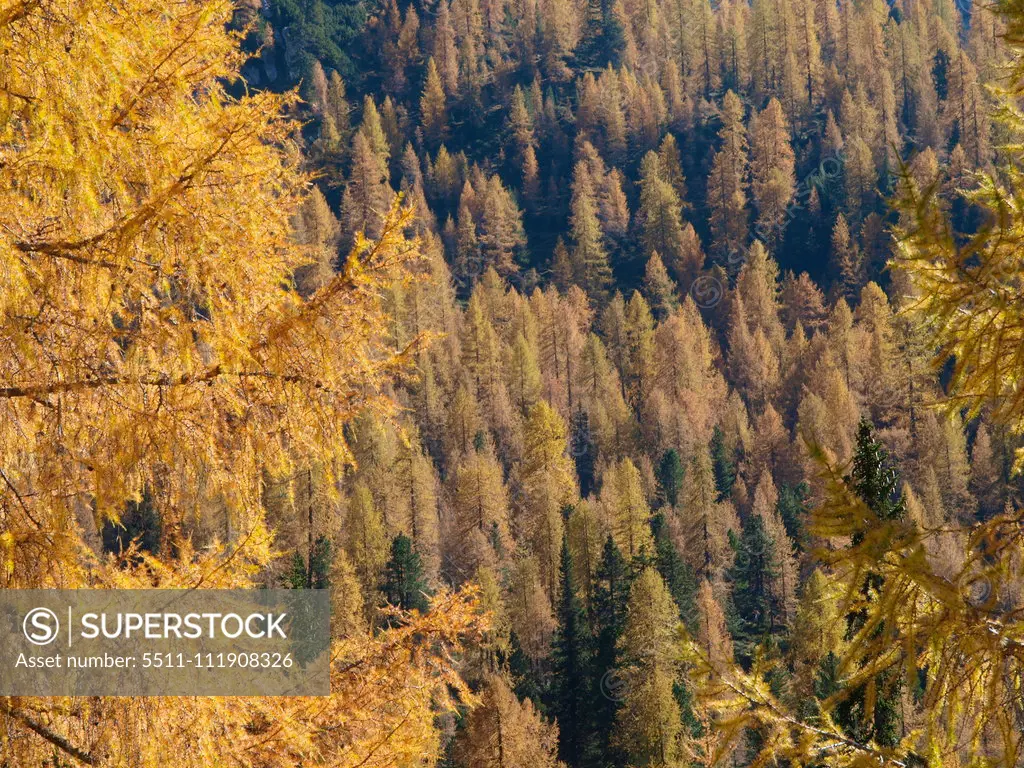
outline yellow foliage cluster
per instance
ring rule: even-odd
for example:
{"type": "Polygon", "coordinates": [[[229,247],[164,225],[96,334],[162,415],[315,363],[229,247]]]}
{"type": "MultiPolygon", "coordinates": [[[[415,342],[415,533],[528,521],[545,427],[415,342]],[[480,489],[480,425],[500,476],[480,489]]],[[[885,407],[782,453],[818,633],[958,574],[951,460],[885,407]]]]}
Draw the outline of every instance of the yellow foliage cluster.
{"type": "MultiPolygon", "coordinates": [[[[842,640],[834,643],[839,690],[809,712],[772,687],[772,667],[779,659],[758,658],[748,671],[713,662],[697,643],[687,643],[685,654],[703,701],[714,713],[726,743],[738,743],[752,730],[759,734],[755,766],[787,759],[801,765],[858,766],[1014,766],[1024,758],[1022,691],[1024,684],[1024,628],[1020,576],[1024,555],[1021,513],[1008,505],[1003,515],[958,526],[928,526],[930,510],[919,510],[905,520],[881,520],[818,451],[824,497],[813,519],[812,531],[825,545],[818,555],[826,564],[816,588],[838,607],[838,616],[858,615],[859,625],[841,624],[842,640]],[[853,738],[836,723],[837,708],[852,689],[865,690],[864,707],[869,718],[881,696],[875,685],[884,676],[901,680],[913,696],[900,743],[887,747],[853,738]],[[939,567],[929,550],[942,546],[946,562],[939,567]]],[[[955,414],[984,415],[1018,436],[1024,432],[1024,312],[1020,294],[1024,271],[1024,176],[1012,158],[992,174],[978,174],[964,197],[983,223],[973,234],[958,233],[939,195],[939,182],[929,185],[907,172],[898,204],[903,214],[894,266],[905,318],[934,348],[936,369],[949,364],[949,399],[942,405],[955,414]]],[[[1024,122],[1017,105],[1024,89],[1024,7],[1019,0],[1006,0],[997,6],[1007,25],[1006,40],[1015,56],[1004,82],[1001,116],[1006,135],[1020,139],[1024,122]]],[[[1003,148],[1011,156],[1021,150],[1019,144],[1003,148]]],[[[1017,469],[1024,463],[1024,452],[1018,448],[1017,469]]]]}
{"type": "Polygon", "coordinates": [[[195,512],[200,499],[215,499],[238,515],[233,527],[246,530],[246,510],[259,509],[261,473],[284,474],[297,458],[335,469],[350,458],[339,427],[351,414],[375,400],[381,378],[399,359],[381,337],[381,288],[417,250],[403,235],[410,212],[393,211],[378,242],[360,241],[339,274],[307,301],[292,288],[293,272],[312,257],[292,239],[289,221],[309,183],[294,164],[290,141],[296,125],[281,114],[295,97],[263,93],[230,99],[223,83],[235,81],[242,58],[236,36],[224,30],[232,8],[228,2],[159,4],[132,0],[110,4],[86,1],[8,3],[0,15],[0,54],[5,62],[0,91],[0,443],[5,525],[16,541],[11,585],[75,586],[82,577],[66,569],[71,544],[59,540],[88,516],[116,516],[124,501],[149,489],[172,522],[195,512]]]}
{"type": "MultiPolygon", "coordinates": [[[[238,34],[228,31],[232,2],[124,0],[0,0],[0,588],[97,587],[246,587],[271,562],[273,538],[261,511],[264,478],[316,465],[330,490],[351,456],[341,428],[359,410],[390,408],[380,386],[406,357],[385,339],[384,293],[389,285],[408,279],[404,266],[419,256],[417,241],[406,239],[412,211],[392,208],[376,241],[359,238],[341,270],[308,299],[294,289],[294,274],[318,256],[296,242],[290,223],[310,184],[297,165],[294,122],[286,116],[296,96],[244,92],[238,34]],[[159,508],[165,544],[159,557],[136,552],[116,563],[95,553],[96,529],[145,492],[159,508]],[[230,521],[223,539],[193,537],[197,520],[213,507],[230,521]]],[[[0,699],[0,763],[5,765],[80,764],[115,766],[373,766],[432,763],[439,737],[434,719],[466,691],[454,669],[461,638],[481,628],[473,594],[440,593],[430,614],[375,636],[356,634],[336,642],[332,658],[332,696],[324,698],[0,699]]]]}
{"type": "Polygon", "coordinates": [[[761,737],[754,766],[785,758],[804,764],[836,766],[976,766],[1017,765],[1023,754],[1020,699],[1024,668],[1024,624],[1020,621],[1019,570],[1024,554],[1019,518],[1008,514],[975,526],[957,539],[960,557],[952,573],[940,570],[928,559],[929,540],[948,531],[923,527],[916,520],[881,520],[851,489],[839,473],[821,460],[825,499],[812,518],[812,532],[832,545],[817,552],[826,565],[823,581],[837,626],[844,638],[836,644],[837,671],[844,683],[811,714],[771,686],[776,659],[758,657],[749,671],[712,661],[699,643],[686,642],[684,654],[703,702],[714,712],[724,751],[754,729],[761,737]],[[874,680],[887,670],[896,674],[915,691],[921,716],[907,723],[900,743],[892,748],[851,738],[833,719],[836,708],[857,687],[866,687],[866,709],[872,711],[875,700],[874,680]],[[842,617],[857,613],[864,617],[864,624],[851,633],[842,617]],[[879,590],[866,594],[860,588],[869,573],[878,577],[879,590]]]}
{"type": "Polygon", "coordinates": [[[301,765],[344,768],[434,764],[439,746],[438,715],[453,712],[456,702],[475,702],[456,671],[451,658],[461,649],[460,637],[475,634],[480,615],[465,595],[446,593],[435,598],[430,615],[412,617],[407,624],[372,638],[363,636],[342,640],[333,647],[331,667],[331,697],[0,698],[0,759],[13,766],[43,765],[59,751],[64,764],[193,768],[234,765],[273,768],[301,765]]]}

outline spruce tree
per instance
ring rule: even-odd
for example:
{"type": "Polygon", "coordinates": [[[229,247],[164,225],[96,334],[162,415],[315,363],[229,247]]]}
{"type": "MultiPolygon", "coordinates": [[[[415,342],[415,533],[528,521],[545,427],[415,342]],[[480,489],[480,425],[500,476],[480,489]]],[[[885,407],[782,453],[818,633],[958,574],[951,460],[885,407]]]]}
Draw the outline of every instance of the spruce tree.
{"type": "Polygon", "coordinates": [[[599,749],[607,760],[611,754],[611,735],[614,729],[615,718],[620,703],[616,676],[617,645],[625,623],[631,580],[628,567],[610,534],[605,541],[600,562],[596,574],[593,606],[591,619],[596,645],[594,657],[592,681],[592,692],[594,727],[599,749]]]}
{"type": "Polygon", "coordinates": [[[601,68],[609,64],[617,67],[626,42],[623,26],[612,10],[612,0],[589,0],[586,4],[586,14],[582,38],[575,50],[577,64],[587,68],[601,68]]]}
{"type": "Polygon", "coordinates": [[[416,610],[422,613],[428,612],[429,604],[428,599],[429,589],[426,583],[420,556],[413,546],[412,539],[400,533],[392,541],[390,558],[386,565],[381,591],[388,604],[406,610],[416,610]]]}
{"type": "Polygon", "coordinates": [[[655,540],[655,565],[679,610],[680,617],[690,631],[696,630],[698,616],[696,599],[698,586],[696,577],[692,569],[681,556],[669,533],[664,516],[660,512],[652,518],[651,525],[655,540]]]}
{"type": "Polygon", "coordinates": [[[288,569],[282,577],[282,584],[286,587],[292,589],[327,589],[331,587],[330,570],[332,559],[330,540],[322,534],[314,542],[312,551],[307,559],[297,551],[293,553],[292,560],[288,569]]]}
{"type": "Polygon", "coordinates": [[[281,581],[283,586],[290,589],[301,589],[305,588],[306,582],[306,562],[302,555],[296,550],[293,554],[289,567],[281,577],[281,581]]]}
{"type": "Polygon", "coordinates": [[[574,460],[581,498],[589,496],[594,487],[595,479],[595,468],[597,457],[597,449],[590,425],[590,418],[588,412],[580,408],[573,413],[570,426],[570,449],[574,460]]]}
{"type": "Polygon", "coordinates": [[[775,555],[774,543],[765,528],[764,521],[760,516],[751,514],[743,521],[741,534],[735,542],[736,554],[734,563],[728,574],[732,585],[732,605],[734,612],[733,634],[736,639],[740,657],[752,658],[752,647],[778,628],[783,608],[772,587],[779,574],[780,566],[775,555]]]}
{"type": "MultiPolygon", "coordinates": [[[[895,747],[902,737],[901,697],[903,684],[901,668],[898,664],[878,673],[872,682],[858,685],[837,707],[836,720],[852,738],[865,743],[873,741],[884,747],[895,747]],[[869,688],[873,688],[873,696],[869,694],[869,688]]],[[[890,463],[887,451],[874,437],[871,424],[863,418],[858,427],[852,472],[843,479],[846,484],[874,514],[880,524],[904,519],[906,511],[906,502],[901,491],[901,476],[890,463]]],[[[861,598],[866,601],[873,601],[885,586],[882,576],[870,569],[864,576],[861,588],[861,598]]],[[[850,639],[865,626],[868,612],[865,608],[847,613],[847,634],[850,639]]],[[[856,531],[852,537],[852,545],[856,547],[865,541],[867,531],[856,531]]],[[[877,636],[888,631],[883,621],[871,631],[877,636]]]]}
{"type": "Polygon", "coordinates": [[[809,513],[808,500],[810,493],[810,486],[803,481],[795,485],[782,485],[779,491],[777,507],[787,532],[795,547],[798,552],[804,551],[807,545],[807,535],[804,527],[806,519],[809,513]]]}
{"type": "Polygon", "coordinates": [[[718,500],[722,501],[730,495],[736,479],[736,466],[730,455],[724,439],[724,434],[720,427],[716,425],[713,431],[710,448],[716,488],[718,492],[718,500]]]}
{"type": "Polygon", "coordinates": [[[591,697],[589,688],[592,675],[590,638],[573,574],[573,564],[567,538],[563,538],[559,576],[561,595],[557,611],[557,629],[553,640],[552,657],[554,688],[553,712],[558,722],[560,735],[559,752],[561,759],[571,766],[583,765],[583,757],[588,750],[591,697]]]}
{"type": "Polygon", "coordinates": [[[671,508],[677,505],[684,477],[685,469],[678,451],[673,447],[664,452],[658,466],[657,476],[659,491],[671,508]]]}

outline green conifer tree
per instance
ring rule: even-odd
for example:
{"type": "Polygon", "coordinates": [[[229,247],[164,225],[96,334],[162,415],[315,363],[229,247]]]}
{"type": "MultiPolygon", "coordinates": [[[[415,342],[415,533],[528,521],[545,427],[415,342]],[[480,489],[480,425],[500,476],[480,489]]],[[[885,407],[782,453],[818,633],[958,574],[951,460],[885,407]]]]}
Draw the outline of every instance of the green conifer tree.
{"type": "Polygon", "coordinates": [[[594,727],[598,749],[608,762],[615,754],[611,739],[621,697],[620,680],[616,677],[617,645],[625,624],[631,581],[629,568],[610,534],[605,541],[595,580],[594,602],[591,620],[596,643],[592,681],[592,692],[594,727]]]}
{"type": "Polygon", "coordinates": [[[590,749],[591,693],[589,689],[592,675],[591,663],[592,649],[588,630],[574,579],[572,558],[567,538],[563,538],[560,569],[560,599],[557,612],[557,630],[553,640],[552,656],[554,687],[553,713],[558,721],[560,737],[559,756],[570,766],[582,765],[584,756],[590,749]]]}
{"type": "Polygon", "coordinates": [[[673,447],[664,452],[658,466],[657,476],[659,491],[667,503],[673,508],[677,505],[685,471],[684,466],[678,451],[673,447]]]}
{"type": "MultiPolygon", "coordinates": [[[[859,685],[846,696],[837,707],[836,720],[853,739],[863,743],[874,742],[884,747],[895,747],[902,738],[903,725],[901,707],[903,680],[901,667],[897,664],[878,673],[873,680],[859,685]]],[[[902,492],[902,483],[899,473],[890,463],[887,451],[874,437],[872,427],[866,419],[862,419],[858,427],[852,472],[844,478],[844,482],[864,503],[876,517],[879,524],[904,519],[906,512],[906,502],[902,492]]],[[[885,586],[882,576],[870,569],[864,576],[860,592],[863,602],[875,600],[885,586]]],[[[865,607],[847,614],[847,633],[850,638],[864,628],[869,610],[865,607]]],[[[864,542],[867,532],[862,530],[852,534],[852,545],[856,547],[864,542]]],[[[883,621],[871,632],[881,634],[888,631],[883,621]]]]}
{"type": "Polygon", "coordinates": [[[776,558],[772,540],[765,528],[764,522],[760,516],[751,513],[743,522],[741,534],[734,544],[736,550],[735,561],[729,572],[729,579],[733,586],[731,595],[734,621],[733,631],[738,657],[749,659],[753,657],[753,647],[760,641],[765,639],[779,627],[783,609],[772,588],[773,583],[779,577],[780,566],[776,558]]]}
{"type": "Polygon", "coordinates": [[[665,583],[679,610],[680,617],[691,632],[696,631],[698,618],[697,599],[698,582],[692,569],[681,556],[670,535],[663,515],[659,513],[652,518],[652,529],[655,540],[655,566],[665,583]]]}
{"type": "Polygon", "coordinates": [[[710,447],[716,488],[718,492],[718,501],[724,500],[731,494],[736,478],[736,466],[725,443],[724,434],[720,427],[716,425],[713,431],[710,447]]]}
{"type": "Polygon", "coordinates": [[[429,607],[428,597],[429,589],[426,583],[420,556],[416,551],[410,538],[400,533],[392,541],[390,558],[386,565],[381,591],[388,604],[406,610],[416,610],[426,614],[429,607]]]}

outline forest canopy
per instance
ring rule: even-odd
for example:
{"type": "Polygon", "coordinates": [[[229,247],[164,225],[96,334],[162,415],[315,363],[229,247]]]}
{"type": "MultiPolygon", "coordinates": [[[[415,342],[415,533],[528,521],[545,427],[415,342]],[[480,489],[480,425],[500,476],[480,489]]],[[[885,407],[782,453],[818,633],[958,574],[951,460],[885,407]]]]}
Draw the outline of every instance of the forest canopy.
{"type": "Polygon", "coordinates": [[[454,768],[673,768],[698,765],[1011,766],[1021,759],[1021,433],[1020,94],[1024,8],[932,0],[458,0],[305,1],[0,0],[0,588],[330,588],[333,692],[328,698],[0,698],[0,766],[450,766],[454,768]]]}

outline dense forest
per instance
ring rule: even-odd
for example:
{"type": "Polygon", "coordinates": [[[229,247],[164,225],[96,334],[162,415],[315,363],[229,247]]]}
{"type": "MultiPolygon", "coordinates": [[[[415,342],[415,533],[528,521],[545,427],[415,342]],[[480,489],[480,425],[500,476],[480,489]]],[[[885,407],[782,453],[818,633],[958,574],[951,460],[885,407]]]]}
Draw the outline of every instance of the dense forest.
{"type": "Polygon", "coordinates": [[[335,651],[327,699],[0,699],[0,766],[444,766],[452,768],[666,768],[721,765],[1014,766],[1024,751],[1020,454],[1023,426],[1018,85],[1024,12],[1016,0],[994,7],[938,0],[382,0],[152,3],[148,0],[0,0],[0,271],[0,480],[0,587],[330,587],[335,651]]]}

